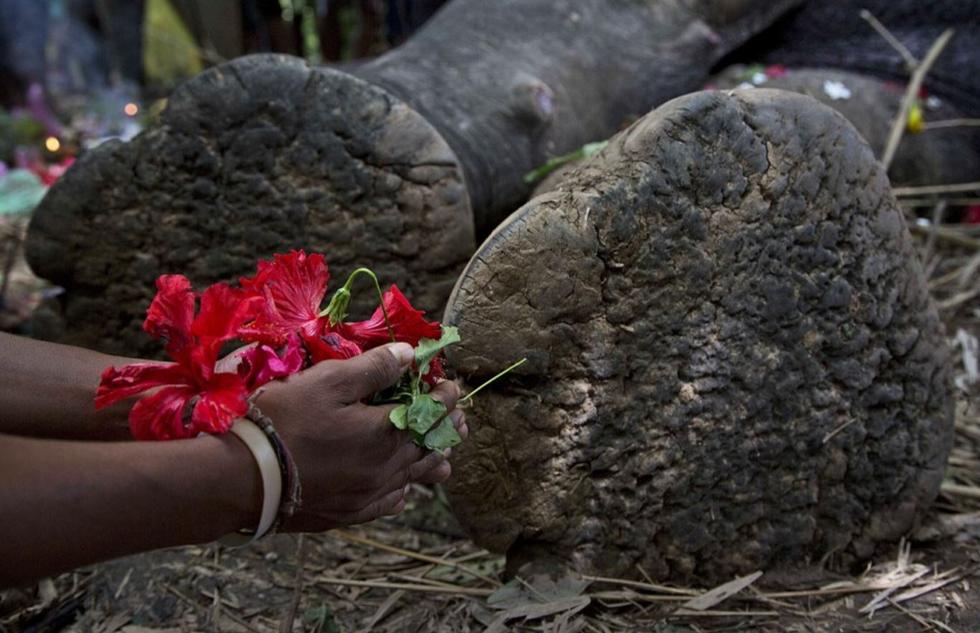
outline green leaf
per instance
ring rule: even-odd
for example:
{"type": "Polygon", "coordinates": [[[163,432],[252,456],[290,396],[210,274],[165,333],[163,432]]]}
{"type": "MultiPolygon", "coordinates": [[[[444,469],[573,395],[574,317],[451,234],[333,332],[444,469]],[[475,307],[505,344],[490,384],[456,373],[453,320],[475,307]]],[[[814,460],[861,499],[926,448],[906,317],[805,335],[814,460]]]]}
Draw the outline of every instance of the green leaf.
{"type": "Polygon", "coordinates": [[[424,375],[428,373],[431,360],[442,350],[450,345],[457,343],[461,340],[456,327],[443,325],[441,338],[438,341],[424,338],[420,340],[418,345],[415,349],[415,360],[419,375],[424,375]]]}
{"type": "Polygon", "coordinates": [[[417,433],[424,434],[441,418],[448,412],[445,405],[428,394],[419,394],[414,397],[412,402],[407,409],[407,427],[417,433]]]}
{"type": "Polygon", "coordinates": [[[456,430],[451,420],[446,416],[438,426],[427,433],[424,438],[424,443],[425,447],[435,450],[443,450],[455,446],[460,443],[462,439],[456,430]]]}
{"type": "Polygon", "coordinates": [[[405,430],[408,426],[408,420],[407,416],[408,406],[404,404],[401,404],[391,411],[389,415],[389,420],[394,426],[400,430],[405,430]]]}
{"type": "Polygon", "coordinates": [[[532,184],[543,179],[556,169],[567,163],[591,157],[603,149],[608,143],[608,141],[600,141],[587,144],[570,153],[552,158],[542,165],[524,175],[523,179],[526,184],[532,184]]]}

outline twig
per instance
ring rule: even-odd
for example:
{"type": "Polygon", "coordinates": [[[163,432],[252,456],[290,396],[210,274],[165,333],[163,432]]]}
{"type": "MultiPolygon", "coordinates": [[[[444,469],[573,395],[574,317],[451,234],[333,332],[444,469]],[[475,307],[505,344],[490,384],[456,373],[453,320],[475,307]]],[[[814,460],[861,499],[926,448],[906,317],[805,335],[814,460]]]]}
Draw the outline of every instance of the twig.
{"type": "MultiPolygon", "coordinates": [[[[935,244],[938,236],[935,231],[931,231],[927,238],[924,255],[922,256],[922,260],[925,266],[930,267],[933,265],[932,259],[935,248],[935,244]]],[[[946,202],[941,200],[934,207],[931,227],[940,226],[946,209],[946,202]]],[[[926,276],[931,278],[931,268],[926,276]]]]}
{"type": "MultiPolygon", "coordinates": [[[[176,596],[177,598],[207,615],[208,609],[193,599],[187,596],[171,585],[165,584],[165,588],[176,596]]],[[[264,633],[250,623],[234,614],[226,610],[221,613],[225,617],[253,633],[264,633]]]]}
{"type": "Polygon", "coordinates": [[[391,573],[386,576],[398,580],[413,583],[419,583],[429,585],[436,587],[450,588],[458,586],[447,582],[416,575],[407,574],[391,573]]]}
{"type": "Polygon", "coordinates": [[[859,14],[862,19],[866,20],[877,33],[897,51],[904,60],[908,71],[913,72],[919,64],[919,60],[867,9],[862,9],[859,14]]]}
{"type": "MultiPolygon", "coordinates": [[[[936,199],[932,198],[920,198],[916,199],[910,198],[904,198],[899,200],[900,204],[906,207],[931,207],[936,204],[936,199]]],[[[963,206],[980,205],[980,198],[970,198],[943,198],[947,204],[957,206],[963,206]]]]}
{"type": "Polygon", "coordinates": [[[118,586],[113,596],[117,600],[119,599],[123,591],[130,580],[133,570],[131,566],[125,575],[123,579],[118,586]]]}
{"type": "Polygon", "coordinates": [[[847,428],[856,421],[856,418],[851,418],[841,424],[831,431],[826,434],[825,435],[822,440],[822,444],[826,444],[837,435],[847,428]]]}
{"type": "Polygon", "coordinates": [[[959,193],[976,191],[980,191],[980,181],[975,182],[961,183],[939,185],[906,187],[899,187],[893,188],[893,192],[896,197],[903,197],[920,196],[951,193],[959,193]]]}
{"type": "Polygon", "coordinates": [[[930,584],[920,587],[910,588],[899,595],[894,597],[895,602],[899,603],[914,599],[935,591],[951,584],[957,583],[972,575],[976,572],[977,568],[972,569],[948,578],[938,580],[930,584]]]}
{"type": "Polygon", "coordinates": [[[939,310],[948,310],[959,306],[967,302],[980,295],[980,287],[971,290],[960,292],[949,298],[942,301],[938,301],[936,305],[939,310]]]}
{"type": "Polygon", "coordinates": [[[890,598],[885,600],[893,607],[926,628],[931,631],[937,630],[934,625],[917,614],[916,614],[890,598]]]}
{"type": "Polygon", "coordinates": [[[936,40],[921,63],[917,64],[900,105],[899,111],[894,120],[881,161],[886,171],[890,165],[895,155],[908,121],[908,113],[918,94],[926,75],[953,35],[953,29],[947,29],[936,40]]]}
{"type": "Polygon", "coordinates": [[[959,127],[967,127],[980,126],[980,119],[964,118],[958,118],[956,119],[952,119],[923,122],[922,127],[923,132],[926,130],[959,127]]]}
{"type": "Polygon", "coordinates": [[[963,234],[959,231],[943,226],[922,226],[917,224],[913,224],[908,227],[911,233],[926,236],[934,235],[938,238],[962,246],[973,249],[980,249],[980,240],[968,236],[963,234]]]}
{"type": "Polygon", "coordinates": [[[945,482],[941,485],[941,491],[947,494],[976,499],[980,499],[980,488],[945,482]]]}
{"type": "Polygon", "coordinates": [[[436,565],[452,567],[496,587],[502,586],[500,582],[496,580],[453,561],[439,558],[385,544],[366,537],[359,536],[342,530],[335,530],[331,533],[349,542],[351,542],[372,547],[436,565]]]}
{"type": "MultiPolygon", "coordinates": [[[[486,557],[489,553],[485,551],[477,551],[454,559],[444,558],[445,563],[438,565],[430,563],[409,568],[404,570],[405,575],[414,575],[423,579],[436,568],[439,566],[446,566],[446,563],[461,563],[480,558],[486,557]]],[[[453,552],[448,552],[443,556],[448,556],[453,552]]]]}
{"type": "Polygon", "coordinates": [[[455,586],[451,588],[428,585],[418,585],[406,583],[395,583],[384,581],[367,581],[320,576],[314,579],[314,582],[337,585],[372,588],[395,589],[433,593],[469,595],[487,597],[493,593],[494,589],[455,586]]]}
{"type": "Polygon", "coordinates": [[[700,591],[684,588],[678,588],[655,584],[648,582],[643,582],[600,576],[590,576],[586,575],[581,577],[585,580],[602,583],[617,584],[621,586],[632,587],[657,592],[677,595],[690,596],[695,596],[702,595],[700,591]]]}
{"type": "Polygon", "coordinates": [[[780,614],[776,611],[716,611],[704,610],[706,611],[678,609],[669,617],[765,617],[774,617],[780,614]]]}
{"type": "Polygon", "coordinates": [[[285,611],[283,618],[280,623],[279,629],[279,633],[289,633],[293,630],[293,625],[303,591],[303,582],[306,548],[303,534],[299,534],[296,539],[296,570],[293,596],[285,611]]]}

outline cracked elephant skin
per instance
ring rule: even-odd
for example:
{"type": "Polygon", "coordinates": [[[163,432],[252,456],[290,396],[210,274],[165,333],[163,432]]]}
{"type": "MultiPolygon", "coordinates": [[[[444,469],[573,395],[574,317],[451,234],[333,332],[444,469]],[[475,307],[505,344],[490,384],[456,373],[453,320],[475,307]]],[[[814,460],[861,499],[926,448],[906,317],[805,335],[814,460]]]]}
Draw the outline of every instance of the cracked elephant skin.
{"type": "Polygon", "coordinates": [[[903,219],[883,172],[863,140],[843,117],[808,97],[767,90],[691,94],[669,102],[616,136],[602,152],[573,170],[557,189],[530,201],[500,226],[478,250],[461,277],[447,307],[446,320],[459,326],[463,341],[449,360],[474,383],[522,355],[529,361],[478,399],[470,413],[471,439],[456,452],[450,491],[454,510],[479,543],[507,554],[511,570],[528,561],[556,561],[584,572],[630,576],[640,566],[655,578],[715,582],[739,573],[822,559],[843,567],[857,563],[910,529],[936,495],[953,436],[948,351],[903,219]]]}

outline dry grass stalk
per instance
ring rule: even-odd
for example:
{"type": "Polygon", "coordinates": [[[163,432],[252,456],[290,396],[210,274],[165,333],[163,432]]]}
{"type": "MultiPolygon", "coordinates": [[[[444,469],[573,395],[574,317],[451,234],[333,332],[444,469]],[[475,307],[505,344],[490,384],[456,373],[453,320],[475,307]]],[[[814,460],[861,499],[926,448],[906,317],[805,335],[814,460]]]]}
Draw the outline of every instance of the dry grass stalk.
{"type": "Polygon", "coordinates": [[[449,566],[498,588],[502,584],[497,580],[489,577],[466,566],[446,559],[442,559],[382,543],[372,539],[341,530],[333,530],[332,534],[347,541],[379,549],[432,564],[449,566]]]}
{"type": "MultiPolygon", "coordinates": [[[[898,201],[903,207],[910,208],[916,208],[931,207],[936,204],[935,198],[903,198],[898,201]]],[[[980,198],[960,197],[955,197],[951,198],[942,198],[947,204],[957,206],[965,206],[980,205],[980,198]]]]}
{"type": "Polygon", "coordinates": [[[909,72],[914,72],[920,62],[902,42],[896,37],[868,10],[862,9],[859,13],[860,17],[868,22],[881,37],[898,52],[905,62],[906,67],[909,72]]]}
{"type": "Polygon", "coordinates": [[[685,588],[680,588],[657,584],[650,582],[644,582],[600,576],[591,576],[585,575],[582,579],[600,583],[616,584],[621,586],[638,588],[653,592],[686,596],[697,596],[701,594],[699,591],[685,588]]]}
{"type": "Polygon", "coordinates": [[[972,486],[964,486],[948,482],[944,482],[941,487],[941,491],[946,494],[965,497],[973,499],[980,499],[980,487],[972,486]]]}
{"type": "Polygon", "coordinates": [[[922,130],[926,130],[957,127],[969,127],[980,126],[980,119],[972,118],[958,118],[954,119],[923,122],[922,130]]]}
{"type": "Polygon", "coordinates": [[[948,228],[948,226],[921,226],[917,224],[912,224],[908,228],[913,235],[928,236],[935,235],[937,238],[957,245],[976,250],[980,250],[980,240],[970,237],[955,229],[948,228]]]}
{"type": "Polygon", "coordinates": [[[923,82],[928,72],[953,35],[953,29],[948,29],[940,35],[930,48],[924,59],[916,66],[892,126],[881,161],[886,170],[890,166],[907,125],[909,111],[917,97],[923,82]]]}
{"type": "MultiPolygon", "coordinates": [[[[168,584],[164,587],[181,601],[199,611],[202,611],[206,616],[210,614],[210,609],[184,594],[174,586],[168,584]]],[[[253,633],[266,633],[247,621],[228,611],[222,611],[220,614],[238,625],[253,633]]]]}
{"type": "Polygon", "coordinates": [[[951,193],[964,193],[980,191],[980,181],[976,182],[937,185],[906,187],[896,187],[892,190],[894,195],[900,198],[933,195],[939,195],[951,193]]]}
{"type": "Polygon", "coordinates": [[[387,589],[395,589],[431,593],[456,594],[486,597],[492,594],[494,590],[489,589],[459,586],[446,587],[418,584],[401,583],[373,580],[360,580],[322,576],[312,578],[312,582],[345,586],[387,589]]]}

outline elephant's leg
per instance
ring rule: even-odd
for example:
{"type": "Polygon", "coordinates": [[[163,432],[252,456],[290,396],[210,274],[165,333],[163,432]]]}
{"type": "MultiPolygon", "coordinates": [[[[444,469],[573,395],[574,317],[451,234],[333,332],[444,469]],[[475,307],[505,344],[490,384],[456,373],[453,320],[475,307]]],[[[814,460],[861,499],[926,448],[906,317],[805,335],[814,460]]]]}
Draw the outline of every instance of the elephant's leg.
{"type": "Polygon", "coordinates": [[[162,118],[130,143],[102,146],[82,159],[38,207],[26,248],[33,269],[67,289],[62,299],[68,341],[118,352],[145,352],[139,326],[157,274],[184,271],[199,285],[248,273],[257,258],[293,247],[323,250],[340,275],[358,265],[374,266],[385,281],[400,283],[420,307],[441,308],[457,273],[475,247],[474,231],[486,232],[524,200],[529,190],[522,176],[545,159],[614,133],[620,126],[665,99],[699,86],[718,59],[800,0],[718,2],[677,0],[506,0],[456,0],[445,7],[407,44],[348,73],[310,68],[298,60],[274,55],[243,58],[210,70],[179,88],[162,118]]]}
{"type": "Polygon", "coordinates": [[[455,452],[451,496],[455,512],[478,542],[507,555],[512,570],[529,560],[559,559],[582,571],[609,575],[634,574],[638,565],[655,577],[712,582],[786,563],[829,558],[840,565],[860,561],[909,530],[938,492],[953,434],[947,349],[910,237],[885,175],[865,142],[841,116],[810,98],[786,92],[757,90],[697,93],[668,102],[613,138],[602,152],[574,168],[557,188],[528,202],[490,235],[464,271],[447,306],[446,321],[458,325],[463,341],[449,360],[473,384],[523,355],[529,362],[477,397],[470,415],[471,438],[455,452]]]}

